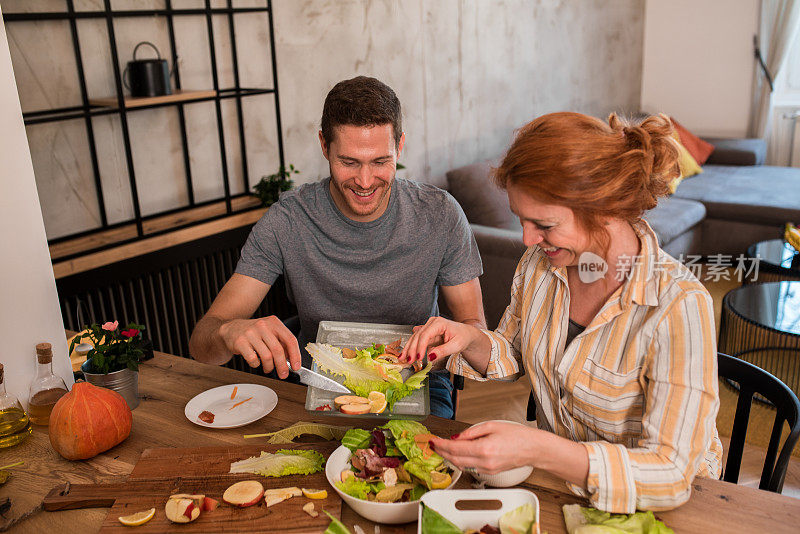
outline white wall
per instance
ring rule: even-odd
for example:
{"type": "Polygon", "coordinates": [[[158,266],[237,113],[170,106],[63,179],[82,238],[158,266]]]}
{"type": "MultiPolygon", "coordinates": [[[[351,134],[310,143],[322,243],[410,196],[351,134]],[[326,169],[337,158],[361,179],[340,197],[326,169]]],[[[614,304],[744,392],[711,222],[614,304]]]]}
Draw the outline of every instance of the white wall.
{"type": "Polygon", "coordinates": [[[13,73],[5,29],[0,22],[0,162],[0,183],[2,187],[0,198],[0,309],[0,363],[4,364],[6,389],[18,397],[25,407],[30,383],[35,371],[35,343],[46,341],[53,345],[53,370],[62,376],[70,387],[73,382],[71,367],[67,353],[66,340],[45,233],[29,150],[13,73]]]}
{"type": "Polygon", "coordinates": [[[643,110],[650,112],[663,112],[673,116],[690,130],[699,135],[730,137],[745,136],[751,102],[753,72],[755,66],[752,45],[752,39],[758,28],[759,0],[646,0],[645,13],[641,103],[643,110]]]}

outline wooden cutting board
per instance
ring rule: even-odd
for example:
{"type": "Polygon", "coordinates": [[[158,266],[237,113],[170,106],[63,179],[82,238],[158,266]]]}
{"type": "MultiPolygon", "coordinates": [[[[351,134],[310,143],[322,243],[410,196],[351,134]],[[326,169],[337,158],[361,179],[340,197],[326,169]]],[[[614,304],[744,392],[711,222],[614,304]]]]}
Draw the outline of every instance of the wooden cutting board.
{"type": "Polygon", "coordinates": [[[275,478],[244,474],[232,474],[228,472],[232,462],[259,455],[261,451],[274,452],[279,449],[314,449],[328,457],[339,445],[338,441],[312,444],[259,445],[188,448],[154,448],[145,450],[126,481],[110,484],[72,484],[64,495],[64,486],[53,489],[44,499],[44,509],[50,511],[80,508],[111,506],[101,528],[100,533],[130,533],[135,531],[119,523],[118,517],[153,508],[157,510],[154,518],[144,525],[134,528],[137,534],[169,532],[214,533],[222,532],[241,533],[260,532],[319,533],[325,530],[330,521],[323,509],[337,518],[341,517],[341,499],[328,483],[324,472],[303,476],[298,475],[275,478]],[[326,489],[329,495],[323,500],[310,500],[304,496],[292,498],[267,508],[262,500],[259,504],[245,508],[236,508],[221,501],[225,489],[235,482],[249,479],[261,481],[266,489],[294,486],[311,489],[326,489]],[[197,520],[186,524],[173,524],[165,517],[164,506],[169,496],[176,493],[204,494],[221,502],[215,511],[201,513],[197,520]],[[312,501],[320,515],[314,519],[302,510],[302,506],[312,501]]]}

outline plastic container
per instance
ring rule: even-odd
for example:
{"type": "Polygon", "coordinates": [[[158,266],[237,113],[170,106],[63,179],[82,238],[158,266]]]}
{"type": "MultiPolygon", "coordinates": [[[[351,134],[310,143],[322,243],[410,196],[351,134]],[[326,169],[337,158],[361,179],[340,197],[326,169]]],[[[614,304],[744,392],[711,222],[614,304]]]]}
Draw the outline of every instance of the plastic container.
{"type": "MultiPolygon", "coordinates": [[[[433,490],[422,496],[421,502],[437,512],[463,530],[470,529],[477,530],[487,524],[497,527],[499,518],[506,513],[526,504],[531,504],[535,510],[536,522],[532,532],[539,534],[540,511],[538,499],[535,494],[527,490],[519,489],[486,489],[482,490],[462,489],[433,490]],[[499,509],[491,509],[497,506],[478,506],[482,502],[473,502],[471,506],[479,509],[457,509],[457,503],[466,504],[470,501],[499,501],[501,505],[499,509]]],[[[422,505],[418,511],[418,534],[425,534],[422,529],[422,505]]]]}

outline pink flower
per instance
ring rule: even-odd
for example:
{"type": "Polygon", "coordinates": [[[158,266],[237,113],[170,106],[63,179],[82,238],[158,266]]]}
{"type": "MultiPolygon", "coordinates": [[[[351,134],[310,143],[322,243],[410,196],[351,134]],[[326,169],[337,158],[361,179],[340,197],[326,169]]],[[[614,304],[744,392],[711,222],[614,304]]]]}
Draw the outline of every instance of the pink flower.
{"type": "Polygon", "coordinates": [[[140,331],[136,329],[130,329],[128,330],[124,330],[120,333],[124,336],[128,338],[131,338],[137,335],[140,331]]]}
{"type": "Polygon", "coordinates": [[[107,322],[102,325],[102,329],[108,331],[112,332],[116,330],[117,329],[119,324],[118,321],[110,322],[111,321],[107,322]]]}

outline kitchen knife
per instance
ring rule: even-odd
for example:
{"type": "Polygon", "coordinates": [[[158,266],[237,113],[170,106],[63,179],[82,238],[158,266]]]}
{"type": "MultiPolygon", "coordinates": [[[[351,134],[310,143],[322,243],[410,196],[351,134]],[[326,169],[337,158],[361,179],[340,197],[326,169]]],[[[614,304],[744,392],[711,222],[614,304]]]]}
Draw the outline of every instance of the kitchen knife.
{"type": "Polygon", "coordinates": [[[300,382],[308,386],[324,390],[343,393],[352,393],[349,389],[332,379],[305,368],[301,367],[297,372],[293,371],[291,372],[298,374],[300,382]]]}

